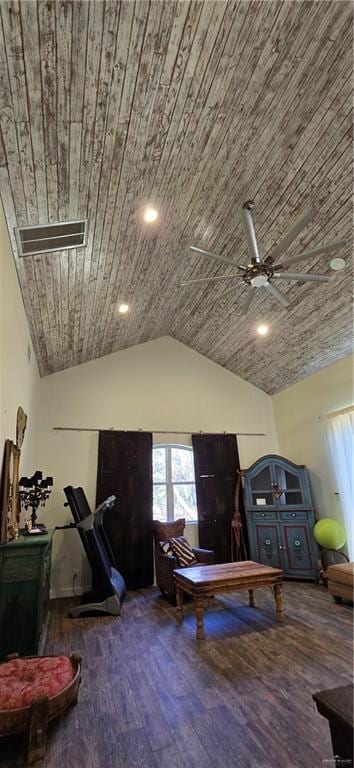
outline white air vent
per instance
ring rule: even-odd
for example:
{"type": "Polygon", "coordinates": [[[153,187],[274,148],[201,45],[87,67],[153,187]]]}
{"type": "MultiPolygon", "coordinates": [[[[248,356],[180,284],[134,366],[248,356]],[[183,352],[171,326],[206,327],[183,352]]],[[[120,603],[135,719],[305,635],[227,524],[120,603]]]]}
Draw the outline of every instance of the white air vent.
{"type": "Polygon", "coordinates": [[[19,256],[24,257],[36,254],[86,246],[87,220],[84,220],[71,221],[54,224],[36,225],[27,226],[14,229],[18,248],[19,256]]]}

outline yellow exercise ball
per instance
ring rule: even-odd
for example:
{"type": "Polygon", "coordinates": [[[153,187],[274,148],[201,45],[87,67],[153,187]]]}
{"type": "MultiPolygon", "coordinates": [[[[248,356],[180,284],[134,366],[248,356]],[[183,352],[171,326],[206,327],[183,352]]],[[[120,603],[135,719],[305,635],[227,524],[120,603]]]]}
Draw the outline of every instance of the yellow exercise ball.
{"type": "Polygon", "coordinates": [[[346,541],[346,535],[343,527],[337,520],[329,518],[322,518],[314,525],[314,535],[317,542],[322,548],[338,550],[342,548],[346,541]]]}

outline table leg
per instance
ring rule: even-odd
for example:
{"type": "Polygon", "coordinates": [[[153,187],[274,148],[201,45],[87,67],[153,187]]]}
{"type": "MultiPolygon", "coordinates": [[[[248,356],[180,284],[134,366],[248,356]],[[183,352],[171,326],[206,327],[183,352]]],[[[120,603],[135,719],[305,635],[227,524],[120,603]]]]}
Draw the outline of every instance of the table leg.
{"type": "Polygon", "coordinates": [[[250,589],[248,590],[249,594],[249,606],[255,608],[256,606],[255,594],[255,590],[254,589],[250,589]]]}
{"type": "Polygon", "coordinates": [[[282,584],[278,583],[274,585],[275,598],[276,602],[276,617],[279,622],[284,622],[284,604],[282,584]]]}
{"type": "Polygon", "coordinates": [[[177,584],[176,587],[176,603],[177,613],[180,619],[183,615],[183,591],[177,584]]]}
{"type": "Polygon", "coordinates": [[[204,601],[200,599],[194,599],[195,610],[196,620],[196,636],[197,640],[201,640],[205,639],[204,622],[204,601]]]}

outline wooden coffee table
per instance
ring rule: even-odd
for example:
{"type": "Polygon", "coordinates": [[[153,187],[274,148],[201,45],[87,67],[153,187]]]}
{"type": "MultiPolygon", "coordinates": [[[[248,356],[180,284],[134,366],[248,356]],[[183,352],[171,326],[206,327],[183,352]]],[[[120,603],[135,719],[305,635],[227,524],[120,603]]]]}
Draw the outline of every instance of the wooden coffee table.
{"type": "Polygon", "coordinates": [[[204,616],[205,600],[213,596],[217,593],[247,589],[249,593],[249,605],[255,608],[255,589],[262,587],[274,587],[274,593],[276,604],[276,619],[282,623],[284,616],[282,581],[283,573],[281,569],[270,567],[251,561],[184,568],[174,570],[174,578],[176,586],[176,600],[178,616],[183,617],[183,593],[185,592],[191,595],[194,600],[196,619],[196,636],[198,640],[205,639],[204,622],[204,616]]]}

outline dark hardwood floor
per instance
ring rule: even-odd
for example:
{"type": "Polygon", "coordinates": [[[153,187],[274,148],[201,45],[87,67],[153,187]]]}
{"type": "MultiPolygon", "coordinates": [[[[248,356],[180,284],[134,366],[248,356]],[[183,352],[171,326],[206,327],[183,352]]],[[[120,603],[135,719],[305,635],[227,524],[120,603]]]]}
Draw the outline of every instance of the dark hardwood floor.
{"type": "MultiPolygon", "coordinates": [[[[352,673],[352,608],[348,605],[336,605],[324,588],[313,584],[286,582],[285,587],[286,623],[276,625],[273,597],[270,590],[257,591],[257,610],[247,607],[248,594],[240,592],[211,599],[205,620],[207,640],[197,645],[192,603],[185,604],[185,620],[180,626],[175,619],[175,609],[161,598],[157,588],[131,593],[126,601],[120,618],[67,619],[68,600],[53,601],[47,648],[48,653],[80,652],[83,659],[82,683],[77,706],[50,728],[47,755],[42,766],[55,768],[257,768],[329,768],[332,755],[328,724],[317,712],[311,697],[313,692],[350,682],[352,673]]],[[[0,742],[0,766],[8,768],[22,764],[22,741],[17,739],[0,742]]]]}

